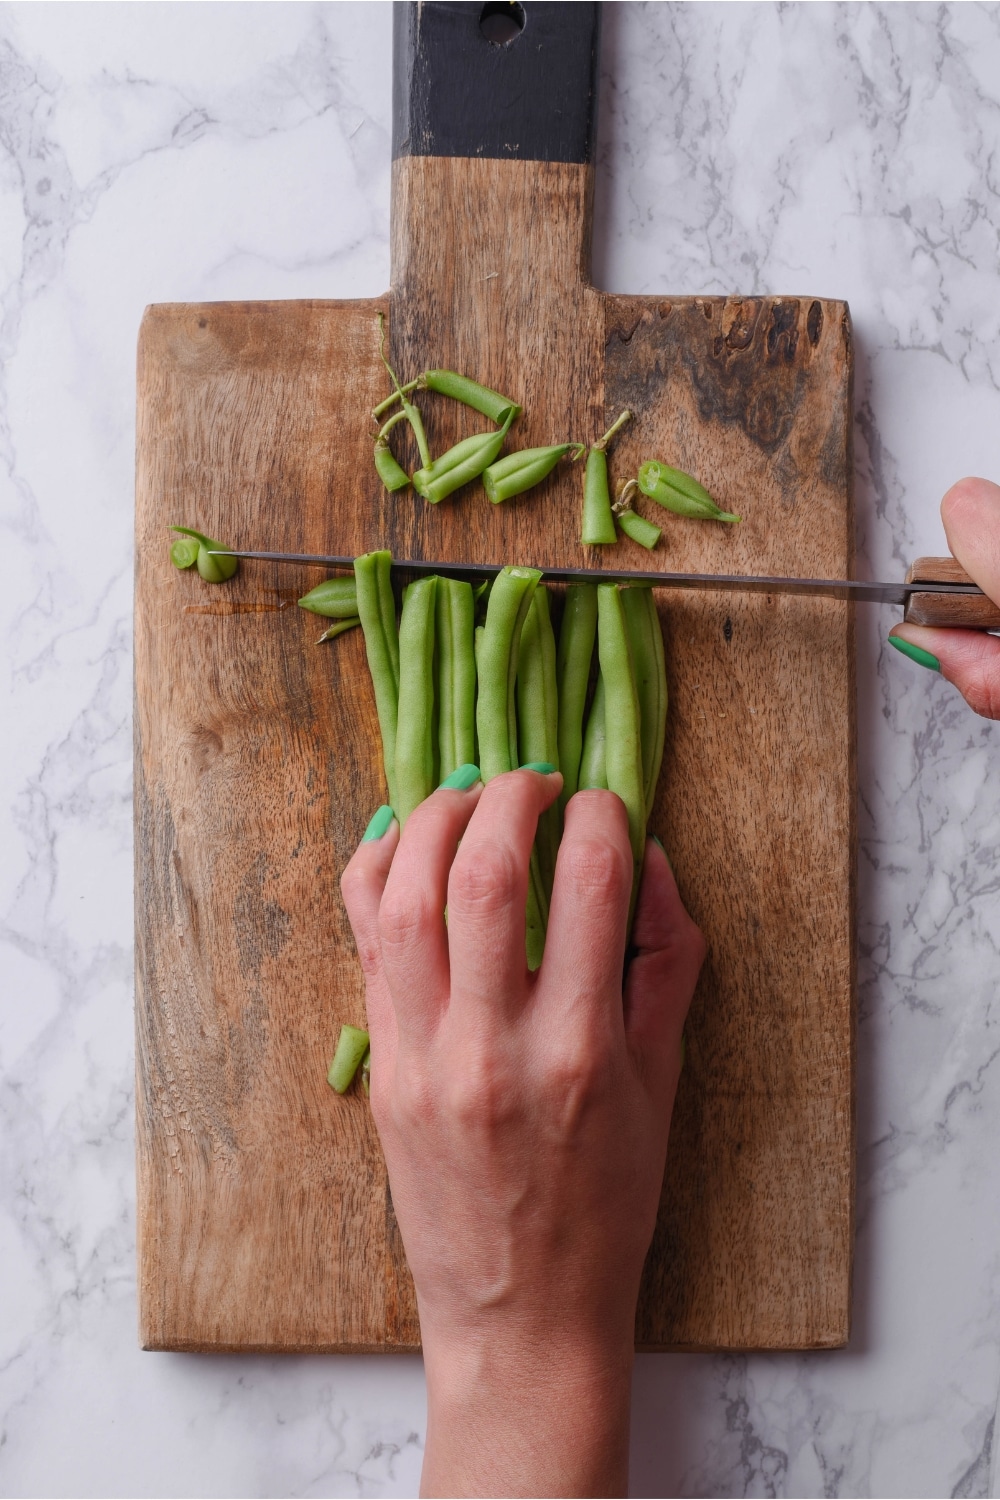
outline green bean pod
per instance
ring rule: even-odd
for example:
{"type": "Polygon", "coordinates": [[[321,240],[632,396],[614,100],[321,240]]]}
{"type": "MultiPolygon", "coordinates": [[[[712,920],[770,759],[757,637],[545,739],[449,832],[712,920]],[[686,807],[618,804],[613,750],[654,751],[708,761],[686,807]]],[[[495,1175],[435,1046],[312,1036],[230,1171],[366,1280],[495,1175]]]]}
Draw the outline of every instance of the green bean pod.
{"type": "Polygon", "coordinates": [[[382,743],[383,763],[390,804],[398,815],[395,767],[400,669],[399,645],[395,617],[395,604],[391,584],[391,555],[388,551],[371,552],[356,559],[354,563],[358,612],[364,634],[368,663],[374,689],[382,743]]]}
{"type": "Polygon", "coordinates": [[[334,619],[341,619],[358,615],[356,580],[351,574],[324,580],[298,600],[299,607],[321,616],[334,619]]]}
{"type": "Polygon", "coordinates": [[[327,1076],[328,1083],[338,1094],[344,1094],[352,1082],[369,1046],[369,1033],[365,1030],[348,1025],[342,1025],[340,1031],[333,1060],[330,1065],[327,1076]]]}
{"type": "Polygon", "coordinates": [[[562,457],[572,449],[577,449],[576,458],[583,452],[583,445],[571,443],[521,450],[507,455],[485,469],[483,482],[488,498],[495,504],[505,501],[534,487],[548,476],[562,457]]]}
{"type": "MultiPolygon", "coordinates": [[[[521,635],[516,687],[519,764],[545,762],[559,768],[558,697],[555,638],[551,623],[548,594],[544,584],[539,584],[534,593],[521,635]]],[[[540,815],[535,842],[542,908],[547,919],[561,829],[561,813],[558,802],[540,815]]]]}
{"type": "Polygon", "coordinates": [[[475,706],[476,666],[474,654],[474,606],[472,585],[458,580],[442,577],[438,579],[436,610],[438,735],[439,761],[437,774],[439,782],[461,765],[475,763],[475,706]]]}
{"type": "Polygon", "coordinates": [[[659,461],[651,460],[642,465],[637,476],[639,487],[643,493],[670,511],[689,518],[717,520],[734,524],[742,519],[738,516],[721,510],[706,490],[691,476],[659,461]]]}
{"type": "Polygon", "coordinates": [[[388,442],[388,434],[398,423],[406,418],[407,414],[403,409],[386,422],[377,435],[374,446],[374,462],[377,473],[389,491],[394,492],[406,487],[410,482],[409,476],[393,455],[388,442]]]}
{"type": "Polygon", "coordinates": [[[370,1097],[370,1080],[371,1058],[370,1045],[362,1059],[360,1076],[361,1084],[363,1090],[366,1097],[370,1097]]]}
{"type": "MultiPolygon", "coordinates": [[[[172,526],[172,530],[199,543],[195,561],[199,575],[205,582],[218,583],[229,580],[237,572],[239,561],[235,556],[219,555],[228,553],[229,549],[222,544],[192,529],[180,526],[172,526]]],[[[175,561],[175,566],[190,567],[192,562],[179,563],[175,561]]],[[[191,548],[185,548],[185,555],[189,554],[191,548]]],[[[174,561],[174,550],[172,546],[171,556],[174,561]]]]}
{"type": "Polygon", "coordinates": [[[513,411],[497,432],[476,434],[461,441],[428,465],[416,471],[412,477],[413,488],[431,503],[438,503],[456,490],[480,475],[499,455],[513,419],[513,411]]]}
{"type": "Polygon", "coordinates": [[[345,632],[354,628],[361,624],[359,615],[354,617],[338,620],[328,627],[317,640],[317,645],[334,639],[345,632]]]}
{"type": "Polygon", "coordinates": [[[188,569],[196,563],[201,544],[192,537],[180,537],[171,544],[170,551],[170,558],[174,566],[180,570],[188,569]]]}
{"type": "Polygon", "coordinates": [[[605,689],[603,676],[599,673],[583,739],[579,769],[578,790],[607,789],[605,689]]]}
{"type": "Polygon", "coordinates": [[[560,810],[564,812],[566,803],[578,788],[583,740],[583,720],[597,625],[597,605],[596,586],[592,584],[572,584],[567,588],[557,654],[558,721],[558,764],[563,776],[564,785],[559,801],[560,810]]]}
{"type": "Polygon", "coordinates": [[[414,809],[434,791],[438,783],[434,755],[435,727],[434,659],[437,576],[421,577],[409,585],[404,596],[399,631],[400,670],[395,758],[395,772],[397,799],[392,805],[401,829],[414,809]]]}
{"type": "Polygon", "coordinates": [[[518,754],[516,710],[516,680],[521,634],[541,573],[530,568],[504,567],[498,575],[491,590],[483,634],[477,641],[479,688],[476,715],[480,757],[478,762],[484,783],[498,775],[518,767],[518,754]]]}
{"type": "Polygon", "coordinates": [[[629,508],[616,513],[617,523],[624,534],[648,550],[653,550],[662,535],[662,530],[629,508]]]}
{"type": "Polygon", "coordinates": [[[521,414],[522,408],[505,396],[466,377],[449,370],[427,370],[421,378],[421,382],[427,389],[457,400],[484,415],[499,425],[506,423],[509,416],[513,421],[521,414]]]}
{"type": "Polygon", "coordinates": [[[611,506],[606,450],[594,446],[589,450],[585,469],[583,517],[581,535],[581,542],[585,545],[601,545],[618,543],[611,506]]]}
{"type": "MultiPolygon", "coordinates": [[[[516,699],[517,672],[522,630],[542,573],[529,568],[505,567],[498,575],[490,592],[485,626],[476,633],[476,655],[479,679],[477,708],[478,760],[483,782],[518,767],[516,699]]],[[[542,961],[546,916],[542,904],[537,862],[532,856],[526,905],[526,955],[529,969],[536,969],[542,961]]]]}
{"type": "Polygon", "coordinates": [[[651,815],[663,756],[668,699],[662,631],[652,587],[629,587],[622,591],[622,601],[633,659],[640,715],[644,792],[647,823],[651,815]]]}
{"type": "Polygon", "coordinates": [[[629,929],[634,910],[646,841],[646,809],[643,770],[640,712],[630,642],[620,586],[602,583],[598,588],[598,644],[601,674],[605,690],[605,718],[614,731],[606,736],[605,757],[608,789],[620,797],[626,808],[633,861],[633,880],[629,914],[629,929]]]}

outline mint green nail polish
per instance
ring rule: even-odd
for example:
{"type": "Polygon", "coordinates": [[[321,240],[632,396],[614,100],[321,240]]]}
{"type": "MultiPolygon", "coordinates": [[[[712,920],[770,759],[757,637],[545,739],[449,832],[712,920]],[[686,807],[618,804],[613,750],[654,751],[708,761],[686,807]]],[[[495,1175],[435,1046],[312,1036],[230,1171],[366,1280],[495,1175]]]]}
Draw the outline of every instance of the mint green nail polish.
{"type": "Polygon", "coordinates": [[[940,662],[933,654],[897,636],[892,635],[888,637],[889,644],[919,665],[934,671],[940,672],[940,662]]]}
{"type": "Polygon", "coordinates": [[[657,835],[654,833],[649,836],[661,851],[667,861],[668,865],[671,869],[669,858],[663,844],[657,835]]]}
{"type": "Polygon", "coordinates": [[[383,837],[388,830],[394,818],[393,809],[388,805],[383,805],[376,812],[371,819],[362,837],[362,842],[374,841],[383,837]]]}
{"type": "Polygon", "coordinates": [[[531,762],[523,764],[519,769],[527,769],[545,775],[551,774],[557,771],[557,767],[549,762],[541,761],[537,762],[531,762]]]}
{"type": "Polygon", "coordinates": [[[475,764],[467,763],[458,767],[447,776],[440,784],[440,789],[468,790],[481,780],[481,771],[475,764]]]}

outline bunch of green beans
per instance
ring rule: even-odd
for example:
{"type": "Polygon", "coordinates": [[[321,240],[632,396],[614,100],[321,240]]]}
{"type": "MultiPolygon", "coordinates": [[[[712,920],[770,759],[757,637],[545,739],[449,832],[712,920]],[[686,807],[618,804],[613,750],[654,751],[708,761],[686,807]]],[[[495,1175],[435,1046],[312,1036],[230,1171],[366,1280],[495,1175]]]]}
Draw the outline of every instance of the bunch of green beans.
{"type": "Polygon", "coordinates": [[[617,792],[626,806],[635,870],[633,905],[663,752],[667,702],[663,641],[652,589],[583,583],[567,588],[557,644],[550,596],[537,569],[505,566],[490,584],[483,622],[476,626],[477,599],[470,584],[436,575],[419,578],[404,591],[398,631],[388,552],[378,552],[356,559],[354,580],[331,580],[304,597],[330,613],[356,608],[364,632],[381,733],[389,804],[402,827],[416,806],[444,781],[467,785],[478,775],[484,782],[520,767],[563,771],[564,785],[559,801],[540,818],[530,863],[526,905],[526,959],[531,970],[541,964],[565,805],[578,789],[601,787],[617,792]]]}

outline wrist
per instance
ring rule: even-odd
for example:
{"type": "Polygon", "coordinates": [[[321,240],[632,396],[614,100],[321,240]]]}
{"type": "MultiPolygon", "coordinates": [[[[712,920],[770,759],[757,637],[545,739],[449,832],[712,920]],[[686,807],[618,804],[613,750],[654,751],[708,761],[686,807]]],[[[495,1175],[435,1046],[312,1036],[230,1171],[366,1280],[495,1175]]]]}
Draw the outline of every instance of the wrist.
{"type": "Polygon", "coordinates": [[[520,1330],[498,1327],[458,1339],[424,1331],[424,1355],[428,1397],[428,1430],[421,1493],[611,1495],[626,1493],[633,1336],[631,1325],[626,1334],[605,1330],[590,1334],[538,1328],[520,1330]]]}

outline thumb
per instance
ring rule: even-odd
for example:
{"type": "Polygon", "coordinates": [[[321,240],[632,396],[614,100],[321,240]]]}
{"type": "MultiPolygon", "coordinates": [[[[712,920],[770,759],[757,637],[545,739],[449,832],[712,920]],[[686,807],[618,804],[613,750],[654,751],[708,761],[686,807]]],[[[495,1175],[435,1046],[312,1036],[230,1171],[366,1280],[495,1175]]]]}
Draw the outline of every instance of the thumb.
{"type": "Polygon", "coordinates": [[[643,872],[632,933],[634,956],[629,967],[624,996],[626,1037],[639,1070],[659,1078],[675,1088],[681,1061],[681,1038],[689,1006],[706,953],[704,938],[682,903],[667,857],[659,843],[650,838],[646,844],[643,872]]]}
{"type": "Polygon", "coordinates": [[[935,628],[911,625],[901,625],[893,629],[888,638],[890,644],[919,665],[938,672],[956,687],[975,712],[988,719],[1000,719],[1000,638],[980,631],[935,628]]]}

